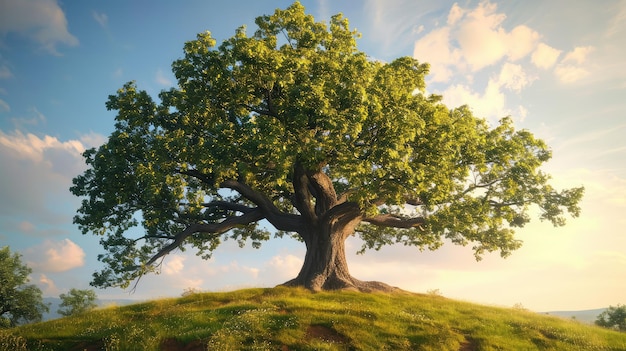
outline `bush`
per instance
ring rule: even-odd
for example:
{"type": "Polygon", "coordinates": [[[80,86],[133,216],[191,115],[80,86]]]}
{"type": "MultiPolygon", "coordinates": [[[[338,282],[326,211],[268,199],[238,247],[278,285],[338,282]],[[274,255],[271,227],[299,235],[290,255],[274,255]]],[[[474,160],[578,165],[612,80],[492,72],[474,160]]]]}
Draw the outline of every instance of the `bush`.
{"type": "Polygon", "coordinates": [[[98,305],[95,302],[97,298],[96,293],[92,290],[81,290],[72,288],[67,294],[62,294],[59,296],[62,301],[58,313],[64,316],[69,316],[75,314],[82,313],[94,308],[98,305]]]}
{"type": "Polygon", "coordinates": [[[619,331],[626,332],[626,305],[619,305],[619,304],[615,307],[611,306],[597,317],[595,324],[607,328],[614,329],[619,331]]]}

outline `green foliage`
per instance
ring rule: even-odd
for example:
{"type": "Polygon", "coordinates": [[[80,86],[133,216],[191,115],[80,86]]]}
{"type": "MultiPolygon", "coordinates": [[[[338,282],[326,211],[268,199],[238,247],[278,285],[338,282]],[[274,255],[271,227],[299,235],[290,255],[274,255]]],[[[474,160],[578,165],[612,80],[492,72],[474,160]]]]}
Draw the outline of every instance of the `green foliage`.
{"type": "Polygon", "coordinates": [[[477,260],[486,252],[498,251],[505,257],[522,245],[513,232],[530,221],[531,208],[539,208],[541,219],[563,226],[566,214],[579,216],[583,188],[555,190],[539,167],[552,157],[547,145],[527,130],[515,130],[511,117],[504,118],[494,127],[472,114],[467,105],[451,109],[441,103],[441,96],[424,94],[429,65],[406,56],[385,64],[371,58],[357,48],[358,33],[350,29],[348,20],[337,14],[328,23],[316,22],[297,1],[286,9],[256,19],[257,30],[250,36],[243,26],[219,46],[208,31],[184,45],[184,57],[171,64],[179,85],[161,93],[159,103],[131,82],[109,97],[106,108],[117,111],[115,130],[103,146],[84,152],[89,169],[75,179],[71,192],[84,199],[74,221],[84,233],[99,234],[106,253],[98,257],[107,267],[94,276],[94,286],[128,285],[130,281],[154,269],[153,262],[175,248],[192,247],[207,258],[226,236],[258,246],[271,236],[257,225],[264,218],[279,231],[307,241],[312,229],[334,222],[349,209],[356,208],[342,223],[361,223],[348,234],[356,232],[364,241],[363,251],[397,243],[435,250],[447,240],[460,245],[472,245],[477,260]],[[129,234],[129,228],[142,225],[145,235],[129,234]]]}
{"type": "Polygon", "coordinates": [[[27,284],[29,280],[28,276],[32,270],[21,262],[20,255],[16,253],[11,253],[10,248],[7,246],[0,249],[0,329],[16,326],[16,325],[41,320],[42,313],[48,311],[48,306],[43,303],[41,290],[33,284],[27,284]]]}
{"type": "Polygon", "coordinates": [[[600,314],[595,322],[596,325],[621,331],[626,333],[626,305],[619,305],[615,306],[611,306],[600,314]]]}
{"type": "Polygon", "coordinates": [[[284,288],[251,289],[219,293],[199,293],[180,298],[159,300],[121,307],[94,310],[80,315],[12,329],[0,334],[0,350],[58,350],[91,349],[118,350],[162,350],[166,344],[178,345],[178,349],[246,350],[501,350],[626,350],[626,334],[580,323],[521,310],[483,306],[447,299],[441,296],[400,292],[389,294],[363,294],[352,292],[331,292],[311,293],[306,289],[284,288]]]}
{"type": "Polygon", "coordinates": [[[75,314],[83,313],[96,307],[97,307],[96,301],[97,297],[95,292],[92,290],[82,290],[73,288],[66,294],[60,294],[59,298],[62,300],[58,313],[64,316],[69,316],[75,314]]]}

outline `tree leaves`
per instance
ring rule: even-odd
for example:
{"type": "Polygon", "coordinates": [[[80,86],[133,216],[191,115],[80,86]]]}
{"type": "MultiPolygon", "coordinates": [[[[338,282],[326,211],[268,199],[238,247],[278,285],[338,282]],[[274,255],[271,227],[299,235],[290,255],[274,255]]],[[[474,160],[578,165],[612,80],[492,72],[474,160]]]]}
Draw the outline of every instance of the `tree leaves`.
{"type": "Polygon", "coordinates": [[[0,329],[9,327],[13,327],[21,323],[29,322],[40,321],[43,313],[48,311],[48,306],[43,303],[41,290],[36,285],[28,284],[29,280],[28,275],[33,271],[21,262],[20,255],[11,252],[9,246],[0,248],[0,329]]]}

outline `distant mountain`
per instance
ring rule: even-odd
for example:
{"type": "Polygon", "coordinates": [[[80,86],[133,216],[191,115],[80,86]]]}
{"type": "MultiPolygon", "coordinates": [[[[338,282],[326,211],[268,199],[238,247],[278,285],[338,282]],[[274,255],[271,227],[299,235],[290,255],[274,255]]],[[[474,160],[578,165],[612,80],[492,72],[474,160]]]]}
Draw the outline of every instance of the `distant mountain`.
{"type": "Polygon", "coordinates": [[[542,313],[541,314],[556,316],[568,319],[574,319],[579,321],[585,323],[593,324],[599,314],[606,310],[606,308],[597,309],[576,311],[554,311],[542,313]]]}
{"type": "MultiPolygon", "coordinates": [[[[49,312],[43,314],[42,319],[44,321],[60,318],[63,316],[57,312],[60,307],[61,302],[61,298],[50,297],[46,297],[42,299],[45,304],[49,304],[49,312]]],[[[142,302],[141,300],[125,299],[110,299],[112,300],[104,299],[105,300],[97,299],[96,302],[100,308],[101,307],[112,305],[122,306],[125,305],[142,302]]]]}

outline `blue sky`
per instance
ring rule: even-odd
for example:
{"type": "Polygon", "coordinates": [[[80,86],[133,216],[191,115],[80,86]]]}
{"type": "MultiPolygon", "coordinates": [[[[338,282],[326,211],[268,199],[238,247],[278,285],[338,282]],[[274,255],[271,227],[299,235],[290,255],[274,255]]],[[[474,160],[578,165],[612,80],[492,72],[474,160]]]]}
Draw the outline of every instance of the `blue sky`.
{"type": "MultiPolygon", "coordinates": [[[[495,254],[475,263],[471,249],[447,245],[435,252],[421,252],[407,247],[389,247],[360,256],[352,254],[361,246],[356,238],[348,241],[350,273],[363,280],[380,280],[418,293],[438,288],[445,296],[487,304],[510,306],[519,303],[533,310],[587,309],[625,303],[626,275],[626,117],[626,2],[607,0],[600,6],[592,2],[550,1],[446,1],[390,0],[340,1],[305,1],[301,2],[319,21],[341,11],[362,34],[358,47],[377,60],[389,61],[400,56],[412,56],[431,65],[427,91],[444,95],[444,102],[452,107],[468,103],[476,114],[493,122],[510,114],[519,128],[526,128],[547,141],[553,150],[553,160],[545,167],[558,187],[586,186],[582,216],[561,229],[536,221],[517,233],[525,245],[505,261],[495,254]]],[[[130,79],[153,95],[176,84],[169,65],[182,55],[183,43],[208,29],[220,41],[233,35],[236,28],[246,24],[252,33],[254,17],[288,6],[291,1],[114,1],[0,0],[0,246],[9,245],[34,269],[30,279],[44,291],[44,296],[57,296],[71,288],[87,288],[93,271],[98,269],[99,238],[82,235],[70,221],[80,201],[68,192],[72,178],[85,169],[80,153],[87,148],[100,145],[113,129],[114,113],[105,110],[106,99],[130,79]]],[[[210,261],[201,260],[188,251],[168,255],[160,275],[143,278],[134,294],[117,289],[96,290],[100,298],[150,298],[179,295],[188,288],[211,291],[256,286],[273,286],[296,276],[305,253],[302,244],[285,239],[267,242],[260,250],[239,247],[233,242],[225,242],[210,261]]]]}

